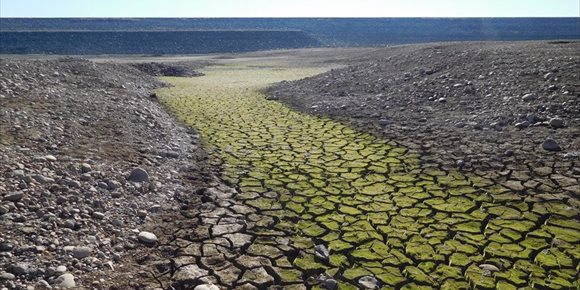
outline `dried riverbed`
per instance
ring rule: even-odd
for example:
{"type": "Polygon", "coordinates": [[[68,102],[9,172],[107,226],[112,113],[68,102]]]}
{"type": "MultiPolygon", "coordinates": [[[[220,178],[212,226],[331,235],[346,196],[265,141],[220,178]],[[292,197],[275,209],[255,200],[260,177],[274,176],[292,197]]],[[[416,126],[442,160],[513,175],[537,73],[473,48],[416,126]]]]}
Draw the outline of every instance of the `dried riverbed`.
{"type": "Polygon", "coordinates": [[[292,68],[273,64],[257,66],[237,64],[208,67],[203,72],[205,76],[194,78],[163,78],[175,86],[158,90],[159,99],[181,120],[199,130],[214,162],[222,168],[222,178],[238,190],[229,193],[227,207],[197,217],[202,221],[196,228],[177,230],[174,238],[183,245],[177,256],[189,257],[190,263],[182,268],[193,285],[201,281],[209,281],[227,288],[260,288],[282,284],[286,289],[325,288],[356,289],[360,287],[378,288],[429,289],[495,288],[508,289],[541,287],[558,289],[577,287],[580,233],[576,207],[566,198],[545,198],[551,193],[542,191],[542,199],[530,192],[528,198],[522,198],[523,182],[508,181],[421,164],[419,154],[398,145],[396,140],[384,140],[333,121],[296,112],[277,102],[266,100],[261,90],[271,83],[307,77],[329,69],[324,67],[292,68]],[[206,278],[191,277],[196,273],[206,278]]]}

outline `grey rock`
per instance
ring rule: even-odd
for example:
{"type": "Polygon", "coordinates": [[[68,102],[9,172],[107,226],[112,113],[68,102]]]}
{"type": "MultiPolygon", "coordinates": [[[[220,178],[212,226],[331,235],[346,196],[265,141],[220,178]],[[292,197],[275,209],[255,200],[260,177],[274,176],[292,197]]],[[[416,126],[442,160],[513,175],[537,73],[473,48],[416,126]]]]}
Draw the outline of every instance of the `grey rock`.
{"type": "Polygon", "coordinates": [[[8,213],[9,212],[9,208],[7,206],[1,205],[0,206],[0,215],[3,215],[8,213]]]}
{"type": "Polygon", "coordinates": [[[371,276],[363,276],[365,277],[361,277],[358,281],[359,284],[366,289],[379,289],[380,286],[378,280],[375,278],[371,276]]]}
{"type": "Polygon", "coordinates": [[[325,288],[325,289],[330,290],[334,290],[338,289],[338,282],[334,279],[331,278],[324,280],[322,283],[325,288]]]}
{"type": "Polygon", "coordinates": [[[549,120],[549,125],[554,128],[563,128],[565,127],[565,123],[564,123],[563,119],[559,118],[553,118],[549,120]]]}
{"type": "Polygon", "coordinates": [[[82,173],[87,173],[93,170],[92,169],[92,168],[90,164],[84,163],[82,164],[81,164],[80,168],[82,173]]]}
{"type": "Polygon", "coordinates": [[[46,161],[53,162],[57,161],[57,158],[55,156],[51,155],[47,155],[43,157],[46,161]]]}
{"type": "Polygon", "coordinates": [[[122,186],[121,183],[115,180],[107,180],[106,182],[108,186],[108,187],[110,190],[114,190],[120,188],[122,186]]]}
{"type": "Polygon", "coordinates": [[[12,193],[7,194],[9,195],[4,196],[2,200],[5,201],[15,202],[19,201],[23,198],[24,194],[21,192],[14,192],[12,193]]]}
{"type": "Polygon", "coordinates": [[[15,264],[10,266],[10,272],[17,276],[26,275],[29,271],[29,265],[25,263],[17,263],[15,264]]]}
{"type": "Polygon", "coordinates": [[[34,175],[33,174],[32,179],[39,183],[44,184],[51,183],[55,181],[51,178],[46,177],[42,175],[34,175]]]}
{"type": "Polygon", "coordinates": [[[78,247],[74,247],[72,251],[72,256],[77,259],[82,259],[90,256],[92,251],[92,249],[88,247],[80,246],[78,247]]]}
{"type": "Polygon", "coordinates": [[[101,212],[97,211],[96,211],[92,213],[92,217],[99,220],[103,219],[105,216],[105,214],[101,212]]]}
{"type": "Polygon", "coordinates": [[[0,244],[0,252],[9,252],[13,250],[14,249],[14,245],[12,243],[8,242],[3,242],[1,243],[0,244]]]}
{"type": "Polygon", "coordinates": [[[266,100],[279,100],[279,97],[274,95],[268,95],[266,98],[266,100]]]}
{"type": "Polygon", "coordinates": [[[385,119],[380,119],[378,122],[378,124],[382,127],[388,126],[390,124],[389,120],[385,119]]]}
{"type": "Polygon", "coordinates": [[[149,174],[144,169],[140,168],[136,168],[134,169],[133,169],[128,178],[129,181],[136,182],[149,182],[149,174]]]}
{"type": "Polygon", "coordinates": [[[522,122],[517,123],[516,122],[515,127],[519,129],[523,129],[529,127],[530,123],[528,121],[524,121],[522,122]]]}
{"type": "Polygon", "coordinates": [[[328,262],[329,260],[330,255],[328,250],[325,245],[320,244],[315,246],[315,257],[320,260],[323,261],[328,262]]]}
{"type": "Polygon", "coordinates": [[[3,272],[1,273],[0,274],[0,280],[13,280],[15,279],[15,275],[11,273],[3,272]]]}
{"type": "Polygon", "coordinates": [[[154,233],[143,231],[138,234],[138,240],[144,243],[149,244],[153,244],[157,242],[158,240],[158,239],[154,233]]]}
{"type": "Polygon", "coordinates": [[[561,149],[561,148],[558,142],[551,138],[547,138],[543,143],[542,146],[544,150],[551,151],[560,151],[561,149]]]}
{"type": "Polygon", "coordinates": [[[530,101],[531,101],[537,98],[535,94],[529,93],[530,94],[525,94],[522,98],[522,100],[527,102],[530,101]]]}
{"type": "Polygon", "coordinates": [[[66,289],[67,288],[72,288],[76,287],[76,284],[75,279],[73,275],[69,273],[67,273],[60,275],[54,282],[54,286],[66,289]]]}
{"type": "Polygon", "coordinates": [[[63,223],[63,225],[65,228],[74,229],[76,224],[74,220],[65,220],[63,223]]]}

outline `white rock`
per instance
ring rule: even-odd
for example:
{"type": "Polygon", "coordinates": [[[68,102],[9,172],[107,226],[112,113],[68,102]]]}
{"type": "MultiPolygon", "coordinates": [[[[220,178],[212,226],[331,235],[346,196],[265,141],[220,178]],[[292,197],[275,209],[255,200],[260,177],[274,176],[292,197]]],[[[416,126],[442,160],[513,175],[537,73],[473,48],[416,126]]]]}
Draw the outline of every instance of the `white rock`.
{"type": "Polygon", "coordinates": [[[73,275],[69,273],[65,273],[57,278],[54,283],[55,286],[61,288],[72,288],[76,287],[76,283],[73,275]]]}
{"type": "Polygon", "coordinates": [[[194,290],[219,290],[219,287],[215,285],[211,284],[203,284],[195,287],[194,290]]]}
{"type": "Polygon", "coordinates": [[[157,243],[158,239],[154,233],[143,231],[138,234],[138,240],[144,243],[149,244],[157,243]]]}

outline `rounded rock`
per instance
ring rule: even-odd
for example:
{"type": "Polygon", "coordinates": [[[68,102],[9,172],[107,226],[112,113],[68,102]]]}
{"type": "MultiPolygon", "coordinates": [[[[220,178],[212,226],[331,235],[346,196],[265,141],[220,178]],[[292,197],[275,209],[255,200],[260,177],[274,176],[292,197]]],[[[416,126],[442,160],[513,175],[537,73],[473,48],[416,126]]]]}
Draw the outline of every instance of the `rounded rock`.
{"type": "Polygon", "coordinates": [[[366,289],[379,289],[379,283],[377,279],[371,276],[363,276],[365,277],[361,277],[358,281],[359,284],[366,289]]]}
{"type": "Polygon", "coordinates": [[[61,275],[54,281],[54,285],[57,287],[65,289],[68,288],[72,288],[76,287],[76,283],[73,275],[69,273],[66,273],[61,275]]]}
{"type": "Polygon", "coordinates": [[[561,128],[565,127],[565,125],[564,121],[560,118],[553,118],[549,120],[549,125],[554,128],[561,128]]]}
{"type": "Polygon", "coordinates": [[[551,151],[560,151],[561,149],[561,148],[558,142],[551,138],[547,138],[543,143],[542,146],[544,150],[551,151]]]}
{"type": "Polygon", "coordinates": [[[4,196],[2,200],[5,201],[15,202],[19,201],[23,198],[24,194],[21,192],[13,192],[15,193],[11,193],[5,196],[4,196]]]}
{"type": "Polygon", "coordinates": [[[131,172],[128,178],[129,181],[136,182],[149,182],[149,176],[147,172],[143,169],[138,167],[139,168],[134,168],[131,172]]]}
{"type": "Polygon", "coordinates": [[[146,244],[153,244],[157,242],[158,240],[158,239],[154,233],[143,231],[138,234],[138,240],[146,244]]]}
{"type": "Polygon", "coordinates": [[[92,249],[88,247],[74,247],[72,251],[72,255],[74,258],[81,259],[88,257],[91,255],[92,249]]]}

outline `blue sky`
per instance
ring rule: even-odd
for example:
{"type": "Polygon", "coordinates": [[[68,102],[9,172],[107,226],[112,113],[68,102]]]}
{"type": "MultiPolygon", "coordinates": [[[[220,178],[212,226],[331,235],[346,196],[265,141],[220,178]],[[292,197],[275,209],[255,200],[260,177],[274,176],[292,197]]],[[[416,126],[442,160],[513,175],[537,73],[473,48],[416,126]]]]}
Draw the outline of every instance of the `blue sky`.
{"type": "Polygon", "coordinates": [[[6,17],[580,17],[580,0],[0,0],[0,17],[6,17]]]}

